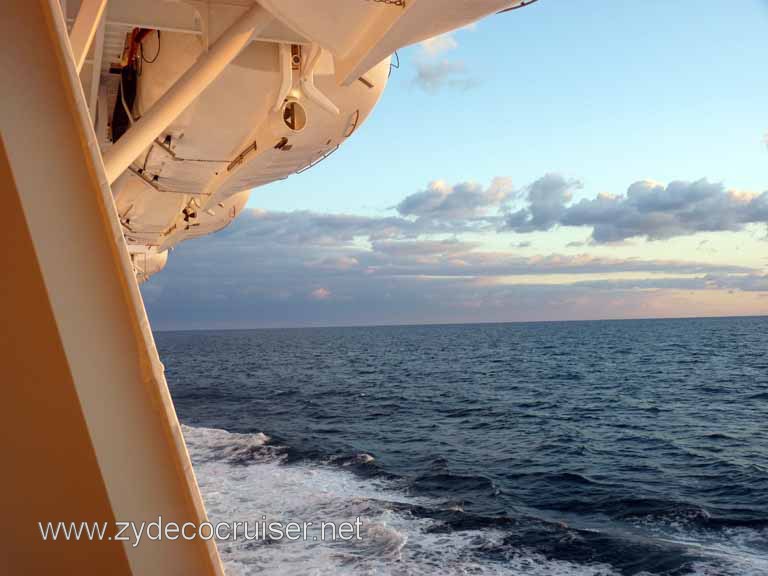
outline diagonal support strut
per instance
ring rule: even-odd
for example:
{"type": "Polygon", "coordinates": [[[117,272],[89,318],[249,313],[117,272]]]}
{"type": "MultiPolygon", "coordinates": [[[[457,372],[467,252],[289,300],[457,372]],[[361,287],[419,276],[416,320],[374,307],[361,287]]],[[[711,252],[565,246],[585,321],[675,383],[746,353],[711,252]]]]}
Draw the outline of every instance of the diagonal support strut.
{"type": "Polygon", "coordinates": [[[110,183],[114,182],[142,152],[150,144],[211,84],[250,41],[254,35],[262,31],[274,17],[256,3],[226,30],[211,46],[208,52],[203,53],[199,58],[147,112],[129,128],[117,142],[103,153],[103,158],[107,176],[110,183]]]}

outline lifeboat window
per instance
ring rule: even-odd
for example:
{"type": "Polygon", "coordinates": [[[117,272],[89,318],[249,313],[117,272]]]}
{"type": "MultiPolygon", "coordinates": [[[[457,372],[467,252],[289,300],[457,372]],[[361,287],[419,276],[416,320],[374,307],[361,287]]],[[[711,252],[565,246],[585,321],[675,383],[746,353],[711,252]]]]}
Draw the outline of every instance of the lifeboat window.
{"type": "Polygon", "coordinates": [[[295,132],[299,132],[305,127],[307,118],[304,108],[297,101],[288,101],[283,110],[283,119],[286,126],[291,130],[295,132]]]}

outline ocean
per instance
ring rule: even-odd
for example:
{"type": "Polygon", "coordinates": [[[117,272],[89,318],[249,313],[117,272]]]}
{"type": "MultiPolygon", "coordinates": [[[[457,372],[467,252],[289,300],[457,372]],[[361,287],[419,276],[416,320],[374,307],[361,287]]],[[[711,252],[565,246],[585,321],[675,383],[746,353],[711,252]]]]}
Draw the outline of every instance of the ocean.
{"type": "Polygon", "coordinates": [[[768,575],[768,318],[734,318],[390,327],[287,329],[240,331],[160,332],[155,337],[211,521],[247,520],[362,522],[360,541],[284,540],[222,541],[218,544],[228,574],[311,575],[315,574],[604,576],[655,575],[747,576],[768,575]]]}

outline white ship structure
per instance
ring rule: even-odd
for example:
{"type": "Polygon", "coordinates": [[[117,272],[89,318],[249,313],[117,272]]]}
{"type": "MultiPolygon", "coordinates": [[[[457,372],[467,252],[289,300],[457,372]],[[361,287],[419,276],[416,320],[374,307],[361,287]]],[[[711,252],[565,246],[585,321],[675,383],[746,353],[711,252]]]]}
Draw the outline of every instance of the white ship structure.
{"type": "Polygon", "coordinates": [[[391,55],[401,47],[465,26],[488,14],[522,4],[506,0],[458,1],[442,0],[279,0],[212,2],[165,2],[153,0],[94,2],[93,16],[106,9],[106,18],[79,27],[80,6],[66,2],[67,20],[84,39],[93,34],[92,47],[86,56],[85,42],[76,57],[80,78],[136,275],[140,282],[164,268],[169,250],[184,240],[209,234],[227,226],[243,209],[253,189],[306,170],[336,151],[368,117],[385,89],[391,69],[391,55]]]}
{"type": "Polygon", "coordinates": [[[1,227],[3,273],[0,341],[7,394],[2,429],[14,468],[0,484],[9,503],[0,540],[0,574],[223,574],[215,543],[201,540],[148,541],[135,548],[115,540],[42,541],[37,522],[58,520],[153,521],[159,516],[179,522],[203,522],[205,513],[137,286],[165,266],[170,250],[185,240],[210,234],[229,225],[244,209],[252,190],[311,168],[342,147],[372,112],[386,87],[396,49],[469,25],[486,16],[527,6],[532,0],[4,0],[0,13],[2,78],[0,170],[7,219],[1,227]]]}

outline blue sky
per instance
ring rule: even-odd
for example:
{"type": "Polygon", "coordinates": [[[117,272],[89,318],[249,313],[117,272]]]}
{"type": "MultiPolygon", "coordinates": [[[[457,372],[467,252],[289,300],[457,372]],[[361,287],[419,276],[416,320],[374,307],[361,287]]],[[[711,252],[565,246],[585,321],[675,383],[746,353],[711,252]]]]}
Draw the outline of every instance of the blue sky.
{"type": "Polygon", "coordinates": [[[307,172],[253,191],[249,205],[254,210],[218,236],[186,243],[171,255],[168,268],[143,288],[156,327],[241,327],[274,325],[504,321],[768,313],[768,243],[766,237],[768,173],[768,73],[768,3],[761,0],[542,0],[526,9],[489,18],[429,46],[413,46],[400,51],[401,64],[369,119],[335,155],[307,172]],[[436,198],[460,204],[464,212],[433,205],[436,198]],[[266,230],[282,243],[277,248],[264,241],[266,230]],[[627,200],[627,189],[635,183],[635,200],[627,200]],[[203,280],[188,273],[199,265],[203,280]]]}

